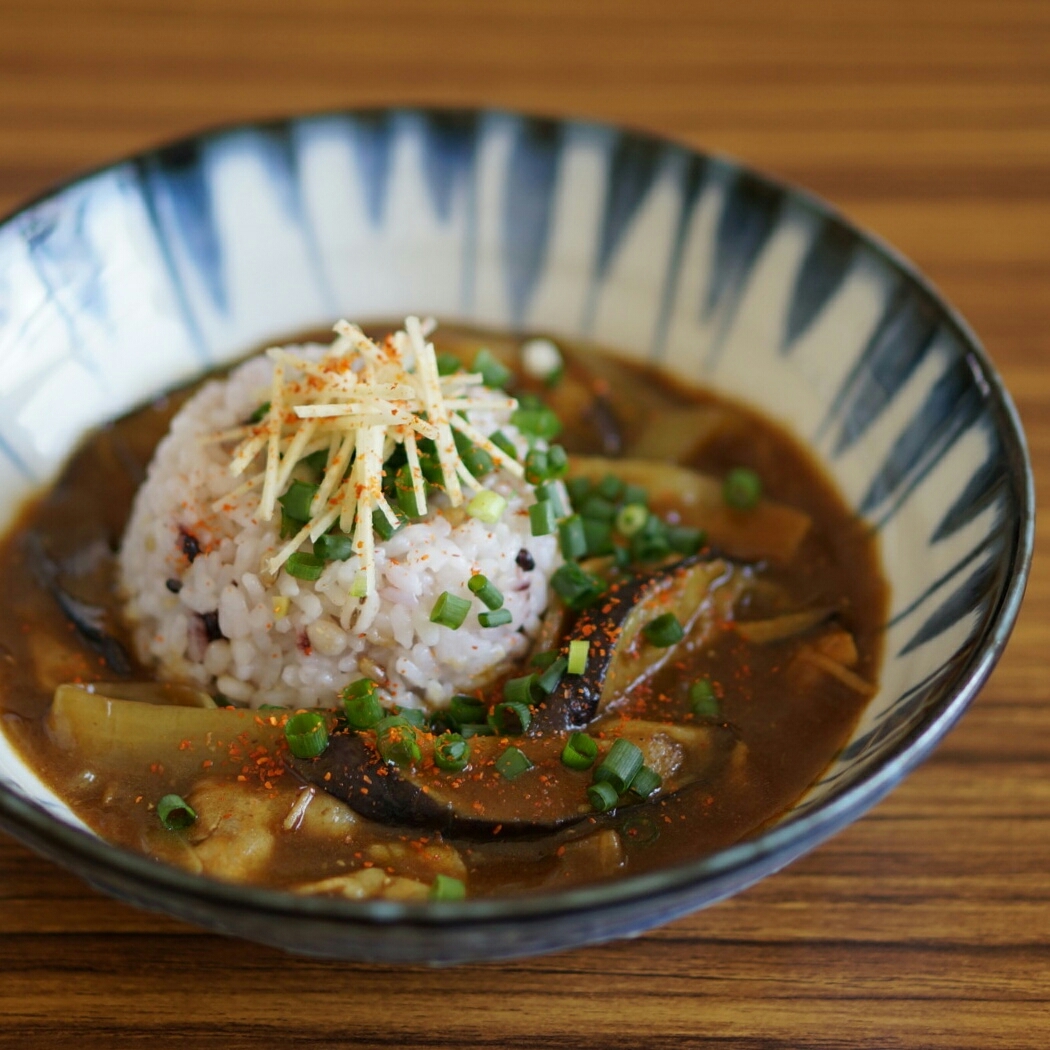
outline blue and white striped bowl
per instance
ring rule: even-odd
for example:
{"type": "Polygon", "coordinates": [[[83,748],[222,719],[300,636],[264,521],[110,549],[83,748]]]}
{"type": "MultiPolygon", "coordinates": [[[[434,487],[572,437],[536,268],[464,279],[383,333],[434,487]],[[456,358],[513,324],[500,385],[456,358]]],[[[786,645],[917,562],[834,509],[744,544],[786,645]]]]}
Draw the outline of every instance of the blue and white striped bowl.
{"type": "Polygon", "coordinates": [[[113,848],[89,834],[0,738],[0,823],[13,834],[116,896],[215,928],[302,952],[385,961],[451,961],[536,953],[634,933],[735,892],[807,851],[872,805],[931,750],[975,695],[1001,653],[1018,610],[1033,547],[1034,498],[1023,438],[1013,407],[972,332],[911,265],[814,199],[719,158],[617,128],[496,113],[384,110],[330,114],[208,133],[115,165],[44,196],[0,225],[0,522],[10,523],[23,499],[52,477],[84,431],[267,339],[331,322],[429,313],[443,320],[589,339],[754,404],[808,442],[858,512],[878,530],[892,595],[881,688],[840,756],[788,816],[758,837],[699,862],[635,879],[534,899],[420,906],[304,899],[192,877],[113,848]]]}

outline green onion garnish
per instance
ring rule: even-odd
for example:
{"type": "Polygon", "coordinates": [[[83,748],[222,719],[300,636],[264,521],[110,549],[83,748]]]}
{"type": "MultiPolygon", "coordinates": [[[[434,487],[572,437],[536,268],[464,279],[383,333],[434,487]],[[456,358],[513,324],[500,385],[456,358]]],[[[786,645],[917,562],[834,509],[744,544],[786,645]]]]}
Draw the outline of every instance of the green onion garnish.
{"type": "Polygon", "coordinates": [[[592,807],[596,812],[603,813],[608,811],[615,807],[619,797],[615,788],[609,782],[597,782],[587,787],[587,795],[592,807]]]}
{"type": "Polygon", "coordinates": [[[730,508],[741,510],[750,510],[757,506],[762,496],[762,483],[758,474],[750,468],[738,467],[730,470],[723,481],[723,499],[730,508]]]}
{"type": "Polygon", "coordinates": [[[604,581],[582,569],[578,563],[566,562],[553,573],[550,581],[552,588],[571,610],[580,610],[591,604],[605,589],[604,581]]]}
{"type": "Polygon", "coordinates": [[[571,508],[568,504],[563,486],[550,480],[536,487],[535,492],[537,500],[550,502],[553,506],[557,517],[562,518],[571,513],[571,508]]]}
{"type": "Polygon", "coordinates": [[[628,789],[635,776],[644,764],[644,757],[640,747],[623,738],[617,738],[609,751],[596,769],[594,775],[595,783],[606,782],[611,785],[617,796],[624,794],[628,789]]]}
{"type": "Polygon", "coordinates": [[[587,770],[593,765],[598,753],[598,746],[595,740],[587,734],[580,732],[575,732],[570,735],[561,755],[561,761],[569,768],[580,771],[587,770]]]}
{"type": "Polygon", "coordinates": [[[702,678],[690,685],[689,694],[690,707],[693,714],[699,718],[712,719],[717,720],[721,715],[720,703],[710,679],[702,678]]]}
{"type": "Polygon", "coordinates": [[[482,449],[476,446],[464,435],[457,431],[453,431],[453,439],[461,459],[468,472],[476,478],[482,477],[494,470],[494,463],[490,455],[482,449]]]}
{"type": "Polygon", "coordinates": [[[501,592],[482,574],[474,574],[468,581],[468,588],[489,610],[496,610],[503,606],[504,598],[501,592]]]}
{"type": "Polygon", "coordinates": [[[582,520],[584,533],[587,545],[587,552],[589,556],[600,557],[613,553],[614,546],[612,538],[612,526],[608,523],[600,520],[583,517],[582,520]]]}
{"type": "Polygon", "coordinates": [[[524,467],[526,481],[533,485],[537,485],[545,481],[548,476],[548,464],[546,451],[534,448],[527,453],[524,467]]]}
{"type": "Polygon", "coordinates": [[[615,502],[619,501],[623,493],[626,484],[619,478],[612,474],[607,474],[597,484],[596,489],[599,495],[610,502],[615,502]]]}
{"type": "Polygon", "coordinates": [[[510,420],[519,430],[522,434],[529,438],[551,441],[561,431],[561,424],[556,414],[548,407],[541,404],[521,406],[513,412],[510,420]]]}
{"type": "Polygon", "coordinates": [[[457,356],[453,354],[445,352],[440,352],[436,354],[436,363],[439,376],[447,376],[455,374],[460,368],[460,362],[457,356]]]}
{"type": "Polygon", "coordinates": [[[367,575],[364,571],[360,571],[356,574],[348,595],[357,598],[363,598],[367,597],[368,591],[368,579],[367,575]]]}
{"type": "Polygon", "coordinates": [[[494,524],[500,519],[507,505],[507,500],[501,494],[488,490],[481,490],[473,496],[466,506],[465,510],[468,515],[486,524],[494,524]]]}
{"type": "Polygon", "coordinates": [[[572,640],[569,644],[567,667],[567,673],[577,675],[585,673],[587,665],[590,642],[586,640],[572,640]]]}
{"type": "Polygon", "coordinates": [[[538,537],[551,534],[555,531],[557,520],[555,509],[549,501],[539,501],[528,508],[531,530],[531,534],[538,537]]]}
{"type": "Polygon", "coordinates": [[[627,483],[624,487],[621,500],[622,504],[626,505],[631,504],[639,504],[648,508],[648,492],[643,486],[631,483],[627,483]]]}
{"type": "Polygon", "coordinates": [[[407,463],[399,467],[395,476],[395,488],[397,504],[402,512],[410,519],[421,517],[424,513],[424,509],[419,505],[413,484],[411,471],[407,463]]]}
{"type": "Polygon", "coordinates": [[[418,729],[424,728],[427,724],[427,720],[426,716],[422,710],[415,708],[398,707],[397,711],[399,716],[408,724],[418,729]]]}
{"type": "Polygon", "coordinates": [[[630,785],[630,791],[643,799],[647,799],[661,786],[662,780],[661,776],[649,766],[643,765],[633,779],[630,785]]]}
{"type": "Polygon", "coordinates": [[[282,507],[281,514],[280,539],[289,539],[295,536],[301,529],[304,523],[291,518],[282,507]]]}
{"type": "Polygon", "coordinates": [[[497,610],[480,612],[478,616],[480,626],[484,628],[493,628],[505,625],[511,623],[513,619],[513,615],[509,609],[502,608],[497,610]]]}
{"type": "Polygon", "coordinates": [[[557,650],[549,650],[533,654],[530,660],[530,665],[544,669],[548,667],[558,658],[559,654],[557,650]]]}
{"type": "Polygon", "coordinates": [[[388,540],[406,523],[407,519],[398,505],[391,508],[399,522],[396,527],[392,526],[384,513],[378,510],[374,511],[372,516],[373,528],[381,540],[388,540]]]}
{"type": "Polygon", "coordinates": [[[164,796],[157,802],[156,809],[157,814],[163,826],[169,830],[182,830],[192,825],[197,820],[197,813],[179,794],[169,794],[164,796]]]}
{"type": "Polygon", "coordinates": [[[435,877],[429,892],[429,899],[436,901],[459,901],[466,899],[466,886],[461,880],[438,872],[435,877]]]}
{"type": "Polygon", "coordinates": [[[498,430],[489,435],[489,441],[508,456],[512,459],[517,459],[517,450],[511,440],[501,431],[498,430]]]}
{"type": "Polygon", "coordinates": [[[284,568],[290,576],[309,581],[315,581],[321,577],[325,567],[324,559],[314,554],[302,552],[297,552],[290,555],[285,563],[284,568]]]}
{"type": "Polygon", "coordinates": [[[641,531],[649,517],[649,511],[643,504],[631,503],[623,506],[618,513],[615,521],[617,530],[625,537],[630,537],[641,531]]]}
{"type": "Polygon", "coordinates": [[[440,769],[451,772],[457,772],[463,770],[468,763],[471,751],[470,746],[462,735],[454,733],[444,733],[436,740],[433,755],[435,764],[440,769]]]}
{"type": "Polygon", "coordinates": [[[381,757],[386,763],[403,767],[412,765],[419,762],[422,756],[416,728],[401,718],[396,720],[386,719],[377,724],[377,747],[381,757]]]}
{"type": "Polygon", "coordinates": [[[558,525],[559,545],[563,556],[566,561],[575,561],[587,554],[587,542],[583,520],[578,514],[574,514],[561,521],[558,525]]]}
{"type": "Polygon", "coordinates": [[[248,424],[257,424],[267,417],[271,408],[271,402],[267,401],[263,403],[248,417],[248,424]]]}
{"type": "Polygon", "coordinates": [[[560,445],[555,444],[550,446],[547,451],[548,469],[548,477],[555,479],[560,479],[565,477],[569,468],[568,456],[565,449],[560,445]]]}
{"type": "Polygon", "coordinates": [[[320,536],[313,546],[313,554],[325,561],[346,561],[353,552],[353,542],[351,537],[338,533],[333,533],[320,536]]]}
{"type": "Polygon", "coordinates": [[[470,610],[471,604],[470,600],[453,595],[447,591],[443,591],[436,601],[429,618],[431,622],[456,630],[463,624],[470,610]]]}
{"type": "Polygon", "coordinates": [[[544,694],[539,690],[537,677],[534,673],[509,679],[503,685],[503,696],[505,701],[530,705],[542,699],[544,694]]]}
{"type": "Polygon", "coordinates": [[[684,636],[684,630],[675,614],[668,612],[657,617],[642,628],[642,632],[648,642],[652,645],[659,648],[666,648],[680,641],[684,636]]]}
{"type": "Polygon", "coordinates": [[[568,661],[566,657],[560,656],[536,678],[536,683],[543,692],[548,695],[552,694],[558,686],[567,669],[568,661]]]}
{"type": "Polygon", "coordinates": [[[513,372],[498,360],[494,356],[488,348],[481,348],[475,357],[471,368],[472,372],[480,374],[484,385],[491,388],[504,388],[513,377],[513,372]]]}
{"type": "Polygon", "coordinates": [[[616,505],[598,494],[591,494],[585,498],[580,508],[580,513],[585,519],[589,518],[594,520],[606,522],[611,524],[616,518],[618,513],[616,505]]]}
{"type": "Polygon", "coordinates": [[[651,513],[641,529],[630,538],[631,557],[636,561],[658,560],[670,552],[666,527],[656,514],[651,513]]]}
{"type": "Polygon", "coordinates": [[[310,520],[310,508],[312,501],[320,486],[311,484],[298,480],[294,480],[286,491],[278,500],[289,518],[304,523],[310,520]]]}
{"type": "Polygon", "coordinates": [[[570,499],[575,507],[579,508],[590,492],[591,490],[591,481],[586,477],[581,477],[576,477],[570,478],[565,482],[570,499]]]}
{"type": "Polygon", "coordinates": [[[323,714],[313,711],[307,711],[294,715],[285,723],[284,734],[290,750],[296,758],[307,759],[315,757],[323,753],[328,744],[328,733],[323,714]]]}
{"type": "Polygon", "coordinates": [[[351,683],[342,690],[341,696],[347,721],[351,728],[358,730],[374,727],[384,716],[383,709],[378,698],[378,686],[372,679],[363,678],[351,683]]]}
{"type": "Polygon", "coordinates": [[[458,725],[473,723],[484,723],[488,712],[487,704],[476,697],[463,694],[458,694],[453,696],[450,702],[448,712],[453,721],[458,725]]]}
{"type": "Polygon", "coordinates": [[[318,474],[322,474],[325,470],[327,466],[329,453],[327,449],[320,449],[303,458],[300,462],[305,465],[318,474]]]}
{"type": "Polygon", "coordinates": [[[484,723],[465,723],[460,725],[459,730],[460,734],[466,739],[470,739],[474,736],[491,736],[495,735],[495,730],[486,722],[484,723]]]}
{"type": "Polygon", "coordinates": [[[499,735],[518,736],[526,732],[532,720],[532,713],[527,703],[517,702],[503,702],[494,706],[490,719],[490,723],[499,735]]]}
{"type": "Polygon", "coordinates": [[[706,533],[701,529],[689,526],[677,525],[667,526],[666,533],[666,538],[671,550],[686,555],[696,554],[702,547],[706,539],[706,533]]]}
{"type": "Polygon", "coordinates": [[[508,781],[512,781],[533,767],[533,763],[529,759],[521,750],[512,745],[507,748],[496,760],[494,764],[495,769],[508,781]]]}

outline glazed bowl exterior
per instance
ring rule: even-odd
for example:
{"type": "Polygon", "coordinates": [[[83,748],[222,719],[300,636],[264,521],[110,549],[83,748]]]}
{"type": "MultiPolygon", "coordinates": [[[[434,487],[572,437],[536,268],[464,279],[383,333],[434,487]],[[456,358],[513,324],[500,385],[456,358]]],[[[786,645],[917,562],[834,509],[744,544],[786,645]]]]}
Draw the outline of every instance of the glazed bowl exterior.
{"type": "Polygon", "coordinates": [[[414,905],[305,898],[193,876],[112,847],[89,832],[0,738],[0,825],[110,894],[211,928],[303,953],[364,960],[443,963],[539,953],[632,934],[728,896],[793,860],[863,813],[929,753],[979,690],[1006,643],[1022,597],[1033,543],[1034,496],[1023,436],[1008,396],[976,339],[959,317],[908,263],[817,200],[721,158],[615,127],[502,113],[383,110],[327,114],[214,131],[131,158],[50,192],[0,224],[0,518],[9,525],[26,499],[52,478],[85,431],[262,343],[347,317],[356,321],[429,314],[445,321],[594,342],[755,406],[797,434],[824,464],[854,510],[878,533],[891,596],[880,689],[838,757],[799,803],[763,833],[704,859],[640,877],[535,897],[414,905]]]}

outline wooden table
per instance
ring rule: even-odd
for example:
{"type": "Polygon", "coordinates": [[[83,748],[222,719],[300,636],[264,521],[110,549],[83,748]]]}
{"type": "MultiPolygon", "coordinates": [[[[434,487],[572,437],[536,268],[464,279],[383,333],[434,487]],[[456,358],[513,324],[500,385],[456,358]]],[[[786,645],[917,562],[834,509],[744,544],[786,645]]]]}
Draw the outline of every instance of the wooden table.
{"type": "MultiPolygon", "coordinates": [[[[0,0],[0,211],[81,169],[210,123],[324,107],[395,102],[486,104],[628,122],[731,154],[817,191],[909,255],[967,315],[1001,370],[1024,418],[1040,490],[1050,487],[1050,7],[1047,0],[690,1],[438,0],[0,0]]],[[[1050,568],[1045,517],[1026,603],[1009,650],[985,691],[933,758],[872,813],[807,858],[738,897],[634,941],[513,964],[437,972],[308,961],[217,937],[104,899],[7,838],[0,838],[0,1047],[340,1046],[631,1047],[1046,1047],[1050,1042],[1050,682],[1050,568]]]]}

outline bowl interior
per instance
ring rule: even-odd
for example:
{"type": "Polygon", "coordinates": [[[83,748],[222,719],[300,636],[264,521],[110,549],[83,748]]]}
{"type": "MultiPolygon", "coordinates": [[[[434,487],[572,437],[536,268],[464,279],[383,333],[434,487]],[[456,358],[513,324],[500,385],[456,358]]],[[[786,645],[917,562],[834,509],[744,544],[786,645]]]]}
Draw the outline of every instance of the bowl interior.
{"type": "MultiPolygon", "coordinates": [[[[1016,612],[1031,546],[1031,496],[1022,439],[1008,400],[968,330],[909,266],[812,199],[717,158],[612,128],[499,114],[386,111],[328,115],[213,133],[115,165],[48,195],[0,226],[0,522],[9,523],[26,496],[53,476],[83,431],[204,370],[225,363],[256,344],[343,317],[359,320],[429,313],[442,320],[591,340],[752,404],[785,425],[816,451],[854,508],[879,534],[892,595],[881,687],[845,750],[785,821],[801,821],[880,775],[886,789],[943,734],[990,670],[1016,612]]],[[[78,822],[18,760],[0,733],[0,782],[74,826],[78,822]]]]}

